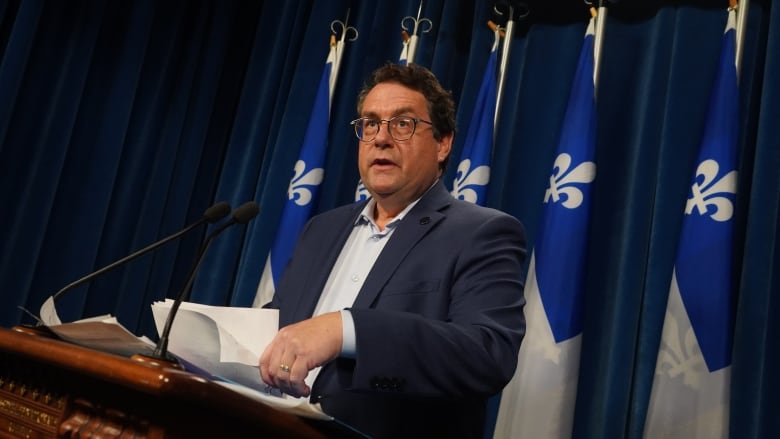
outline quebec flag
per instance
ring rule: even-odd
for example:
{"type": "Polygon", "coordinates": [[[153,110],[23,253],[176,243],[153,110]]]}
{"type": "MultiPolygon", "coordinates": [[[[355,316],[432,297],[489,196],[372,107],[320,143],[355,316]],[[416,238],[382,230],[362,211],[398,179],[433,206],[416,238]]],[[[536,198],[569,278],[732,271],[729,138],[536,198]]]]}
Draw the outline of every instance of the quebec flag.
{"type": "Polygon", "coordinates": [[[734,207],[737,185],[738,91],[736,65],[735,11],[730,9],[724,34],[719,66],[712,92],[698,159],[689,190],[672,278],[644,432],[645,437],[690,438],[728,438],[729,422],[729,393],[733,326],[732,287],[733,274],[732,263],[734,207]]]}
{"type": "Polygon", "coordinates": [[[494,136],[494,121],[496,108],[497,90],[496,78],[497,50],[500,39],[500,33],[496,28],[494,41],[477,98],[458,167],[453,185],[452,196],[481,205],[485,205],[490,173],[490,166],[494,136]]]}
{"type": "Polygon", "coordinates": [[[571,438],[582,335],[582,303],[584,288],[592,184],[596,175],[595,153],[596,127],[594,72],[594,44],[595,18],[591,18],[586,32],[561,131],[557,152],[544,196],[540,230],[531,257],[526,284],[526,306],[527,332],[520,349],[518,365],[514,377],[502,392],[494,438],[571,438]]]}
{"type": "Polygon", "coordinates": [[[332,39],[329,53],[315,99],[314,105],[298,160],[294,166],[294,174],[289,184],[287,193],[288,199],[284,207],[274,243],[265,264],[253,306],[260,307],[272,300],[275,288],[290,257],[298,235],[311,215],[312,203],[315,199],[324,175],[324,164],[327,145],[331,96],[335,85],[335,76],[337,72],[337,55],[341,42],[337,43],[332,39]]]}

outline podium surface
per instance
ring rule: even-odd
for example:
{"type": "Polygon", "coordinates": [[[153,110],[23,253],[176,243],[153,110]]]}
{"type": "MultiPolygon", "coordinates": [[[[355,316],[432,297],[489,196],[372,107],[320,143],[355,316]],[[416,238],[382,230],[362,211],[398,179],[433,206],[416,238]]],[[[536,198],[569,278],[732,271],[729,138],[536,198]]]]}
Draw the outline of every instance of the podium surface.
{"type": "Polygon", "coordinates": [[[116,355],[97,351],[41,335],[34,329],[16,327],[11,329],[0,328],[0,437],[55,438],[109,437],[128,438],[270,437],[291,438],[324,438],[327,434],[301,418],[275,409],[232,391],[208,379],[176,368],[158,364],[140,362],[116,355]]]}

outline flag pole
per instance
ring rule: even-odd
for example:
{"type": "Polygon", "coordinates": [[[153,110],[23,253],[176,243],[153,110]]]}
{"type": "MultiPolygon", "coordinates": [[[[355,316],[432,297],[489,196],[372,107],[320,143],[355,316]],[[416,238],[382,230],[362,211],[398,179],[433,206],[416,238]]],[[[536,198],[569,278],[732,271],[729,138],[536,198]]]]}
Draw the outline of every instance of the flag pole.
{"type": "Polygon", "coordinates": [[[429,32],[432,28],[432,21],[427,18],[421,18],[423,3],[421,0],[418,8],[417,17],[407,16],[401,20],[402,31],[402,35],[404,39],[404,44],[406,44],[406,64],[413,64],[416,52],[416,49],[419,38],[418,31],[425,33],[429,32]],[[405,22],[409,19],[413,24],[410,29],[407,29],[405,22]],[[428,25],[426,27],[421,28],[421,25],[428,25]],[[408,33],[411,29],[411,34],[408,33]]]}
{"type": "MultiPolygon", "coordinates": [[[[508,19],[502,35],[504,40],[498,70],[498,77],[496,97],[496,105],[494,117],[494,136],[497,129],[497,125],[499,118],[503,91],[505,80],[506,68],[508,61],[511,45],[512,38],[514,31],[514,22],[513,18],[514,14],[514,9],[511,4],[508,5],[509,11],[509,17],[508,19]]],[[[501,13],[494,5],[494,11],[500,15],[501,13]]]]}
{"type": "Polygon", "coordinates": [[[331,22],[331,28],[332,34],[330,42],[332,48],[335,45],[335,56],[330,77],[329,98],[331,102],[337,81],[339,71],[344,47],[347,36],[351,31],[354,35],[348,41],[355,41],[359,35],[357,29],[349,25],[348,21],[350,13],[350,9],[347,9],[346,17],[343,22],[339,20],[335,20],[331,22]],[[336,36],[340,30],[341,36],[337,40],[336,36]],[[341,29],[337,29],[339,25],[341,29]]]}
{"type": "Polygon", "coordinates": [[[598,89],[601,59],[601,49],[603,45],[603,40],[605,25],[607,14],[607,8],[604,4],[603,0],[601,0],[598,9],[591,7],[590,9],[592,17],[596,17],[596,25],[594,39],[594,72],[593,77],[595,98],[598,94],[598,89]]]}
{"type": "Polygon", "coordinates": [[[735,62],[738,79],[740,74],[744,42],[744,32],[746,24],[748,8],[749,8],[749,0],[742,0],[738,2],[737,0],[730,0],[730,8],[737,8],[736,41],[736,51],[735,62]]]}

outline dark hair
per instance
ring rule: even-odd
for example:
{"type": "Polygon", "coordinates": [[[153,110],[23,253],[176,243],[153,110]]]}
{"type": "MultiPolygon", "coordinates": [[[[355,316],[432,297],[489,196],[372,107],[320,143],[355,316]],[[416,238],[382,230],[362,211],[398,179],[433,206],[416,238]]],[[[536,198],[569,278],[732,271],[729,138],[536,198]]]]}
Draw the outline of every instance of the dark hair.
{"type": "MultiPolygon", "coordinates": [[[[403,65],[388,63],[372,72],[358,95],[357,104],[358,115],[362,112],[363,103],[368,93],[378,84],[387,82],[397,83],[423,94],[426,99],[429,114],[431,119],[433,135],[436,140],[441,140],[444,135],[454,134],[456,129],[455,106],[451,93],[444,89],[433,73],[427,68],[415,64],[403,65]]],[[[449,160],[449,155],[440,165],[441,171],[445,169],[449,160]]]]}

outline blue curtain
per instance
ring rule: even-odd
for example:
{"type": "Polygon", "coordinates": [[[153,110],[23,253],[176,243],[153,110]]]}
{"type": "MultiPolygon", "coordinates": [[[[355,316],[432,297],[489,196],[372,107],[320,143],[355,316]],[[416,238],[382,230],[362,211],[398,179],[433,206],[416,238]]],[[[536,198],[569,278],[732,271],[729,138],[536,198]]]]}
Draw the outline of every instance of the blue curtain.
{"type": "MultiPolygon", "coordinates": [[[[353,201],[357,181],[356,140],[348,122],[355,117],[355,97],[367,73],[385,62],[396,62],[401,46],[401,19],[417,14],[419,0],[352,2],[347,0],[235,1],[194,0],[72,1],[0,0],[0,318],[2,327],[31,322],[43,301],[67,284],[197,220],[208,206],[223,199],[235,207],[251,199],[261,204],[260,216],[245,226],[233,227],[216,240],[199,273],[191,301],[240,306],[251,305],[275,233],[328,49],[332,21],[339,20],[358,30],[356,40],[347,42],[332,105],[325,174],[315,212],[353,201]]],[[[574,425],[574,437],[641,437],[651,386],[688,183],[696,157],[729,1],[659,1],[609,3],[598,91],[597,177],[594,183],[581,365],[574,425]]],[[[780,8],[769,0],[750,1],[740,76],[740,152],[734,263],[736,268],[731,427],[733,438],[780,436],[780,351],[773,347],[780,333],[780,124],[780,8]]],[[[538,230],[544,193],[588,15],[584,1],[540,0],[514,3],[515,21],[486,204],[509,212],[524,221],[532,247],[538,230]]],[[[421,14],[434,23],[430,32],[421,34],[415,62],[431,68],[453,93],[460,109],[453,157],[459,157],[493,38],[487,20],[506,24],[507,2],[426,0],[421,14]]],[[[110,313],[139,334],[155,336],[149,303],[178,293],[208,228],[203,228],[63,295],[56,305],[64,321],[110,313]]],[[[451,165],[444,178],[450,186],[456,169],[451,165]]]]}

